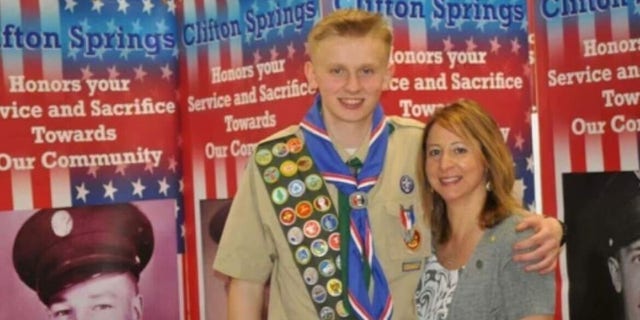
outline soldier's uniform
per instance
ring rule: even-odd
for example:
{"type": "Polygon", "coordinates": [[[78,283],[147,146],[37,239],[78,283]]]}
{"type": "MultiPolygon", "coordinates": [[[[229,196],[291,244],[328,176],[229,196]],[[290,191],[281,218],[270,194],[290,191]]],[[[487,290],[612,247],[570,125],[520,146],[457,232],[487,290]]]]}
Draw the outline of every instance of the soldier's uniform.
{"type": "Polygon", "coordinates": [[[41,301],[46,305],[50,305],[51,299],[62,290],[69,288],[86,280],[107,273],[130,272],[137,278],[150,260],[154,246],[154,241],[151,223],[137,207],[131,204],[116,204],[39,210],[24,223],[18,232],[13,246],[13,261],[15,269],[22,281],[36,292],[41,301]]]}
{"type": "MultiPolygon", "coordinates": [[[[374,248],[388,282],[394,306],[393,319],[415,319],[413,298],[424,259],[430,252],[430,236],[424,220],[423,197],[424,189],[419,169],[421,165],[419,159],[423,129],[423,124],[415,120],[390,116],[387,124],[392,126],[383,169],[375,186],[368,192],[367,199],[368,214],[372,231],[374,248]],[[406,236],[407,231],[402,218],[402,210],[412,210],[415,216],[415,223],[411,226],[413,238],[409,241],[406,236]]],[[[235,278],[263,283],[271,279],[269,313],[269,319],[314,319],[319,317],[313,301],[325,299],[326,295],[317,294],[312,297],[307,286],[314,280],[300,275],[298,256],[292,252],[292,237],[284,232],[282,226],[282,217],[274,208],[272,197],[274,193],[269,192],[265,182],[268,178],[253,158],[248,165],[232,206],[214,263],[214,269],[235,278]]],[[[275,140],[292,135],[303,139],[300,127],[295,124],[262,141],[257,150],[275,140]]],[[[365,160],[369,147],[365,144],[351,156],[336,148],[344,162],[354,156],[365,160]]],[[[332,201],[337,208],[338,192],[334,185],[326,184],[332,201]]]]}

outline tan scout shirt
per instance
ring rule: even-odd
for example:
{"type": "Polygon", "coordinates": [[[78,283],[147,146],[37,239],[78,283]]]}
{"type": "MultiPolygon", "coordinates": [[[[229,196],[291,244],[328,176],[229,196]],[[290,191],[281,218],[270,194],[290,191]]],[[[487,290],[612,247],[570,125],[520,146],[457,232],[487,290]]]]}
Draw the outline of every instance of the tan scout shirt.
{"type": "MultiPolygon", "coordinates": [[[[389,283],[394,306],[393,319],[416,319],[413,299],[424,260],[430,249],[430,238],[424,219],[424,211],[422,202],[423,186],[418,177],[419,156],[423,126],[419,121],[397,117],[389,117],[394,130],[390,136],[384,168],[378,182],[368,194],[368,209],[375,251],[389,283]],[[409,249],[403,239],[404,231],[400,216],[401,208],[413,206],[416,219],[415,226],[420,236],[420,244],[415,250],[409,249]],[[402,191],[401,180],[405,183],[404,191],[413,188],[411,192],[402,191]],[[402,180],[403,176],[411,178],[402,180]]],[[[275,212],[262,177],[254,161],[250,161],[234,200],[214,263],[214,269],[235,278],[263,283],[270,279],[269,319],[317,319],[318,315],[301,276],[275,212]]],[[[292,134],[302,135],[299,126],[292,126],[277,133],[265,141],[292,134]]],[[[336,207],[338,202],[337,189],[328,183],[329,191],[336,207]]],[[[355,153],[361,159],[365,159],[367,145],[355,153]]],[[[340,152],[344,162],[348,160],[344,152],[340,152]]]]}

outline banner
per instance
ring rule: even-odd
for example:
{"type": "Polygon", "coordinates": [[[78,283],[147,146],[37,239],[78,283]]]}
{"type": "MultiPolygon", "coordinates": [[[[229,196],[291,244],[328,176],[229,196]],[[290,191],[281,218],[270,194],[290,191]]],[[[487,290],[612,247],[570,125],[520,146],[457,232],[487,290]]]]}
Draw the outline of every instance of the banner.
{"type": "Polygon", "coordinates": [[[308,86],[302,70],[308,58],[306,35],[316,21],[326,14],[341,8],[358,8],[383,14],[393,26],[394,48],[391,59],[396,66],[396,72],[389,89],[383,94],[382,103],[387,114],[426,120],[435,110],[456,99],[467,98],[477,100],[494,115],[514,156],[517,174],[516,190],[528,208],[534,209],[533,167],[530,117],[532,104],[527,29],[528,25],[526,4],[499,0],[482,6],[470,6],[464,1],[297,1],[277,2],[184,0],[178,10],[181,43],[180,78],[181,131],[184,143],[185,207],[187,299],[191,317],[198,313],[202,319],[224,319],[226,299],[222,289],[224,277],[212,274],[211,254],[206,232],[211,214],[204,204],[227,200],[234,196],[246,164],[259,141],[276,131],[299,122],[309,107],[315,92],[308,86]]]}
{"type": "Polygon", "coordinates": [[[638,135],[640,128],[640,90],[640,6],[637,1],[574,2],[536,1],[530,3],[534,22],[537,104],[539,108],[542,176],[544,212],[550,214],[556,213],[559,218],[565,221],[570,231],[566,248],[561,259],[561,299],[558,303],[558,319],[616,319],[622,307],[609,279],[607,259],[601,251],[602,224],[612,219],[605,214],[595,214],[590,208],[593,204],[592,199],[606,189],[603,184],[609,174],[622,171],[639,170],[638,135]]]}
{"type": "MultiPolygon", "coordinates": [[[[178,36],[176,32],[176,4],[172,1],[130,1],[108,0],[85,1],[29,0],[0,0],[0,135],[5,138],[0,147],[0,211],[13,211],[118,203],[158,199],[172,199],[173,209],[172,235],[176,243],[173,262],[166,268],[178,268],[183,248],[182,236],[181,155],[179,148],[177,89],[178,36]]],[[[9,308],[24,310],[20,303],[2,307],[3,312],[9,308]]],[[[3,234],[10,234],[4,224],[0,228],[3,234]]],[[[174,297],[182,299],[181,291],[176,291],[174,297]]],[[[181,290],[181,283],[170,290],[181,290]]],[[[177,319],[172,313],[167,319],[177,319]]]]}

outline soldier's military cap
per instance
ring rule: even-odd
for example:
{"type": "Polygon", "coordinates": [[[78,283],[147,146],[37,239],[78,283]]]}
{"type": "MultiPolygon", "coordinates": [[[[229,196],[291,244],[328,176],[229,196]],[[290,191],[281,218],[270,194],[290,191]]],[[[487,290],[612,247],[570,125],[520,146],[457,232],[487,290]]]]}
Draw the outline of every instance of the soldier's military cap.
{"type": "Polygon", "coordinates": [[[599,213],[603,220],[605,239],[604,237],[605,245],[610,254],[614,254],[617,250],[630,244],[640,238],[640,172],[626,171],[612,174],[611,178],[607,180],[603,188],[604,192],[600,195],[599,204],[596,209],[599,213]]]}
{"type": "Polygon", "coordinates": [[[222,234],[229,212],[231,205],[231,201],[228,201],[219,207],[210,219],[209,226],[209,234],[211,238],[215,243],[219,243],[221,238],[222,234]]]}
{"type": "Polygon", "coordinates": [[[16,236],[13,248],[13,258],[14,268],[23,282],[34,290],[45,305],[49,305],[52,297],[62,290],[104,273],[119,272],[130,272],[137,278],[150,260],[154,247],[153,232],[150,220],[133,204],[115,204],[38,210],[22,226],[16,236]]]}

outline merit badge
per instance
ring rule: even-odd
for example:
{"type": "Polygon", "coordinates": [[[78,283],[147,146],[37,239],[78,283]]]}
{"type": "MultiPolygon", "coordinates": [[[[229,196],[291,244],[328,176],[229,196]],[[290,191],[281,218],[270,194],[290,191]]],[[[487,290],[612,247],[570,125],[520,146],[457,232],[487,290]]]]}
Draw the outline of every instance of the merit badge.
{"type": "Polygon", "coordinates": [[[311,293],[311,294],[313,301],[319,304],[325,302],[327,297],[327,293],[325,289],[321,285],[317,285],[312,288],[311,293]]]}
{"type": "Polygon", "coordinates": [[[292,227],[287,233],[287,238],[290,244],[294,245],[298,245],[303,242],[304,236],[302,230],[298,227],[292,227]]]}
{"type": "Polygon", "coordinates": [[[411,177],[407,175],[403,175],[400,179],[400,188],[404,194],[410,194],[414,189],[415,185],[414,181],[411,177]]]}
{"type": "Polygon", "coordinates": [[[319,222],[315,220],[310,220],[306,222],[305,221],[303,228],[304,235],[309,238],[313,238],[317,237],[320,233],[321,232],[321,228],[319,222]]]}
{"type": "Polygon", "coordinates": [[[291,196],[295,197],[299,197],[303,195],[306,189],[304,184],[301,180],[297,179],[292,181],[288,184],[288,191],[291,196]]]}
{"type": "Polygon", "coordinates": [[[267,149],[262,148],[258,150],[255,155],[255,159],[256,163],[262,166],[264,166],[268,164],[272,161],[272,153],[267,149]]]}
{"type": "Polygon", "coordinates": [[[272,192],[272,193],[271,197],[273,202],[279,205],[280,205],[284,204],[287,200],[288,199],[288,195],[287,190],[283,187],[276,187],[272,192]]]}
{"type": "Polygon", "coordinates": [[[361,209],[366,207],[366,193],[365,193],[361,191],[356,191],[349,196],[349,203],[352,209],[361,209]]]}
{"type": "Polygon", "coordinates": [[[289,177],[294,176],[297,172],[297,166],[294,161],[289,160],[285,160],[280,166],[280,171],[284,176],[289,177]]]}
{"type": "Polygon", "coordinates": [[[331,308],[327,306],[324,306],[320,311],[320,319],[323,320],[331,320],[335,319],[335,311],[331,308]]]}
{"type": "Polygon", "coordinates": [[[319,190],[322,186],[323,182],[322,178],[319,175],[315,174],[311,174],[305,178],[305,185],[306,183],[308,189],[311,190],[315,191],[319,190]]]}
{"type": "Polygon", "coordinates": [[[279,179],[280,175],[280,174],[277,168],[273,166],[266,168],[263,173],[263,177],[264,181],[270,184],[274,183],[279,179]]]}
{"type": "Polygon", "coordinates": [[[290,152],[295,154],[300,152],[302,150],[303,146],[303,144],[301,140],[297,137],[293,137],[287,141],[287,145],[290,152]]]}
{"type": "Polygon", "coordinates": [[[418,234],[417,240],[417,244],[415,241],[416,240],[415,235],[417,233],[415,230],[415,215],[414,211],[413,206],[405,207],[401,205],[400,208],[400,219],[403,229],[403,239],[406,245],[411,249],[415,249],[419,244],[420,238],[418,234]]]}
{"type": "Polygon", "coordinates": [[[334,297],[335,297],[339,296],[342,292],[342,285],[341,281],[335,278],[333,278],[328,280],[327,285],[327,290],[330,295],[334,297]]]}
{"type": "Polygon", "coordinates": [[[335,308],[337,313],[340,317],[345,318],[349,316],[349,314],[346,309],[344,305],[343,300],[339,300],[336,304],[336,306],[335,308]]]}
{"type": "Polygon", "coordinates": [[[315,198],[313,202],[314,206],[315,209],[321,212],[325,212],[329,210],[331,207],[331,201],[329,197],[325,195],[319,195],[319,196],[315,198]]]}
{"type": "Polygon", "coordinates": [[[310,202],[308,201],[303,201],[296,204],[295,208],[296,214],[299,218],[304,219],[308,218],[313,212],[313,208],[310,202]]]}
{"type": "Polygon", "coordinates": [[[332,232],[337,228],[338,224],[338,219],[336,215],[331,213],[329,213],[324,215],[321,219],[321,224],[323,229],[329,232],[332,232]]]}
{"type": "Polygon", "coordinates": [[[51,218],[51,227],[54,234],[59,237],[64,237],[70,234],[73,228],[73,219],[68,211],[64,210],[59,210],[54,213],[51,218]]]}
{"type": "Polygon", "coordinates": [[[336,267],[334,262],[329,259],[324,259],[326,260],[322,260],[318,266],[319,271],[322,276],[326,277],[330,277],[334,275],[336,271],[336,267]]]}
{"type": "Polygon", "coordinates": [[[296,218],[295,211],[291,208],[289,207],[285,207],[287,208],[282,209],[279,214],[279,219],[280,223],[286,226],[290,226],[295,222],[296,218]]]}
{"type": "Polygon", "coordinates": [[[299,171],[304,172],[308,170],[312,167],[313,162],[311,158],[308,156],[303,156],[296,160],[296,161],[299,171]]]}
{"type": "Polygon", "coordinates": [[[323,239],[316,239],[311,243],[310,248],[313,255],[317,257],[323,257],[328,251],[328,246],[327,242],[323,239]]]}
{"type": "Polygon", "coordinates": [[[337,251],[341,250],[340,249],[340,234],[337,232],[335,232],[331,234],[328,239],[329,246],[332,250],[337,251]]]}
{"type": "Polygon", "coordinates": [[[420,244],[421,238],[420,234],[417,230],[413,230],[413,235],[410,241],[409,242],[405,242],[406,245],[409,249],[414,250],[418,248],[420,244]]]}
{"type": "Polygon", "coordinates": [[[318,271],[313,267],[307,267],[303,273],[303,277],[306,284],[309,285],[313,285],[317,283],[319,277],[318,275],[318,271]]]}
{"type": "Polygon", "coordinates": [[[289,151],[287,145],[284,143],[276,143],[272,148],[272,152],[275,156],[280,157],[284,157],[288,155],[289,153],[289,151]]]}
{"type": "Polygon", "coordinates": [[[305,246],[300,246],[302,247],[297,248],[295,252],[295,258],[298,263],[304,265],[308,264],[311,259],[311,254],[309,249],[305,246]]]}

